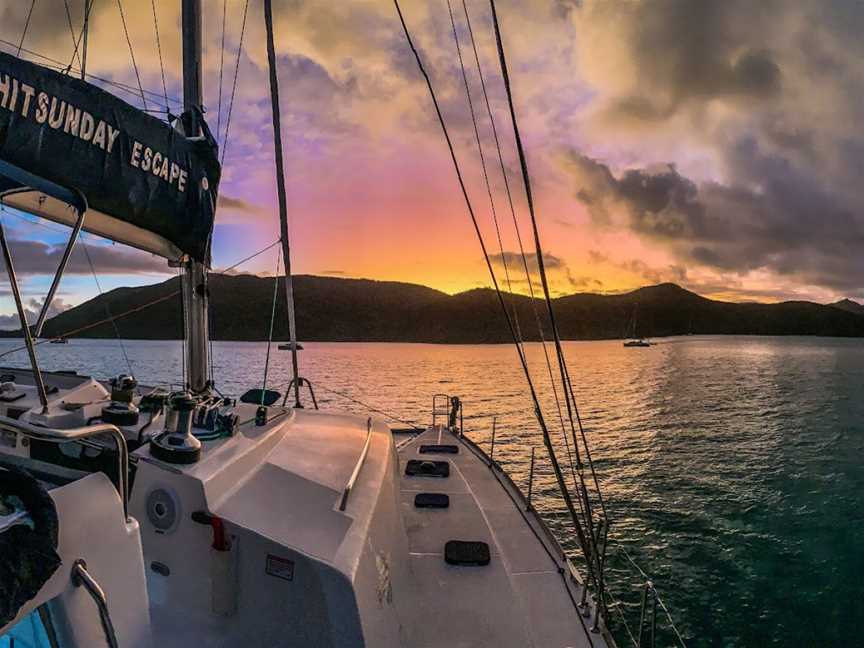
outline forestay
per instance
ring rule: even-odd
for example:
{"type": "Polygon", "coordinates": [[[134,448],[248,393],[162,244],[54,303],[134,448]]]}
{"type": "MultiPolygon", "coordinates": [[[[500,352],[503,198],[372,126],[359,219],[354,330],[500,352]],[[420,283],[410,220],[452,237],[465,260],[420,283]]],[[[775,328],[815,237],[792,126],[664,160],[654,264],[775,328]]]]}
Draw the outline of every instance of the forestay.
{"type": "Polygon", "coordinates": [[[218,160],[218,148],[201,115],[185,114],[180,120],[188,127],[193,120],[203,129],[202,137],[186,138],[182,132],[91,84],[0,52],[0,191],[6,204],[70,226],[76,222],[76,210],[87,208],[84,230],[175,260],[185,255],[207,264],[221,170],[218,160]]]}

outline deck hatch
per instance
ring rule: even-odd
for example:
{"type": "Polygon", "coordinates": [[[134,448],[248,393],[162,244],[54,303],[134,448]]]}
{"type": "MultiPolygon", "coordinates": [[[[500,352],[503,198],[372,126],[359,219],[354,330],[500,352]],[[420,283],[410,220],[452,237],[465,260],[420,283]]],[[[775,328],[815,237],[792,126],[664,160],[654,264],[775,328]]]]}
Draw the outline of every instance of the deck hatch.
{"type": "Polygon", "coordinates": [[[417,494],[414,499],[414,505],[418,508],[436,508],[440,509],[449,508],[450,500],[449,495],[442,493],[427,493],[423,492],[417,494]]]}
{"type": "Polygon", "coordinates": [[[419,454],[458,454],[459,450],[457,446],[452,444],[433,444],[425,445],[420,445],[419,454]]]}
{"type": "Polygon", "coordinates": [[[477,541],[470,541],[450,540],[445,545],[445,560],[449,565],[466,566],[485,566],[489,564],[490,560],[490,552],[488,543],[477,541]]]}
{"type": "Polygon", "coordinates": [[[444,478],[449,477],[450,469],[449,463],[445,461],[417,460],[409,460],[406,465],[405,472],[406,476],[420,476],[444,478]]]}

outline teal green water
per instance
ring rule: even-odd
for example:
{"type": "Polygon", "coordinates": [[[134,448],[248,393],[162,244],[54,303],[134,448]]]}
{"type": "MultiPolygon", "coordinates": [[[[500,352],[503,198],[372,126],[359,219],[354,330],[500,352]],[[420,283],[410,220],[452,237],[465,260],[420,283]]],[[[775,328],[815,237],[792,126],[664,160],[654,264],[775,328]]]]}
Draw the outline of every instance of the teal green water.
{"type": "MultiPolygon", "coordinates": [[[[651,577],[690,646],[864,646],[864,341],[815,338],[691,337],[660,339],[649,349],[624,349],[620,342],[566,343],[566,351],[612,523],[612,533],[651,577]]],[[[465,402],[467,433],[488,448],[492,416],[499,416],[495,455],[519,483],[526,485],[531,446],[539,448],[534,500],[570,549],[576,550],[542,448],[513,348],[505,346],[444,346],[385,344],[308,344],[299,357],[304,374],[312,380],[323,406],[362,411],[361,406],[333,393],[339,391],[405,419],[428,422],[433,392],[460,394],[465,402]]],[[[116,341],[77,341],[39,348],[46,368],[74,368],[104,377],[126,369],[116,341]]],[[[216,343],[216,381],[229,394],[261,383],[265,346],[258,343],[216,343]]],[[[140,381],[180,381],[180,344],[173,342],[127,342],[127,351],[140,381]]],[[[619,554],[611,553],[609,583],[632,625],[636,621],[640,581],[619,554]]],[[[554,411],[539,345],[529,345],[528,356],[550,414],[554,411]]],[[[270,384],[284,384],[288,379],[289,354],[278,351],[270,384]]],[[[8,364],[26,364],[23,353],[5,358],[8,364]]],[[[671,645],[671,636],[662,625],[662,645],[671,645]]],[[[624,646],[626,634],[619,622],[617,632],[624,646]]],[[[16,343],[3,340],[0,350],[16,343]]]]}

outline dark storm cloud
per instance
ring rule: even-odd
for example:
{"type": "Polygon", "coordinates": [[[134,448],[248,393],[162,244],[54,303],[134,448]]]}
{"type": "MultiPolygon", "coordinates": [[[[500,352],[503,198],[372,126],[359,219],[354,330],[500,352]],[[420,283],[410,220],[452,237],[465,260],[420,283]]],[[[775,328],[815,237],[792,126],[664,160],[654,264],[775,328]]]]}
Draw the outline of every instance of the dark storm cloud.
{"type": "Polygon", "coordinates": [[[864,261],[860,252],[864,237],[864,137],[857,126],[864,118],[864,49],[859,35],[864,26],[864,3],[835,0],[824,1],[662,0],[623,3],[588,0],[573,14],[582,53],[580,64],[598,95],[592,112],[598,119],[598,136],[632,133],[635,148],[646,132],[668,144],[668,150],[695,153],[709,164],[700,168],[695,182],[684,160],[677,165],[611,167],[594,156],[568,152],[562,164],[573,180],[573,192],[597,225],[625,227],[643,239],[671,251],[680,264],[707,267],[728,276],[763,270],[803,284],[857,292],[864,276],[864,261]]]}
{"type": "MultiPolygon", "coordinates": [[[[537,254],[528,251],[525,255],[525,261],[523,262],[522,255],[518,252],[505,251],[502,253],[497,253],[490,255],[490,260],[494,265],[502,267],[506,264],[508,268],[513,268],[524,269],[524,263],[527,263],[528,269],[532,274],[538,271],[537,254]]],[[[563,259],[548,252],[544,252],[543,257],[544,267],[548,270],[557,270],[566,269],[567,265],[563,259]]]]}
{"type": "MultiPolygon", "coordinates": [[[[535,291],[543,289],[540,280],[536,253],[526,253],[524,262],[520,253],[511,251],[490,255],[490,260],[494,267],[503,271],[505,265],[509,272],[510,282],[515,288],[524,289],[528,287],[529,279],[525,275],[525,265],[527,265],[531,286],[535,291]]],[[[571,269],[563,258],[545,252],[543,256],[544,267],[547,272],[551,286],[550,291],[558,295],[570,291],[589,288],[598,289],[602,286],[602,282],[592,277],[574,275],[571,269]]],[[[499,274],[498,281],[502,288],[506,288],[506,276],[499,274]]]]}
{"type": "MultiPolygon", "coordinates": [[[[773,0],[756,3],[740,0],[655,0],[643,2],[586,2],[582,10],[573,14],[584,37],[603,37],[604,32],[616,43],[603,45],[612,51],[611,64],[616,68],[603,73],[619,72],[607,81],[610,91],[605,108],[607,116],[624,120],[659,121],[667,119],[691,102],[699,103],[718,98],[733,100],[762,100],[776,96],[781,92],[784,73],[776,54],[762,36],[785,15],[786,6],[773,0]],[[621,74],[622,65],[627,67],[631,74],[621,74]]],[[[605,52],[595,52],[596,58],[605,56],[605,52]]]]}
{"type": "MultiPolygon", "coordinates": [[[[671,166],[655,170],[643,169],[628,170],[617,179],[604,164],[578,154],[571,154],[567,167],[574,177],[576,194],[596,223],[606,226],[623,226],[643,237],[664,245],[684,261],[734,273],[763,269],[798,278],[809,283],[847,291],[861,284],[864,268],[859,251],[864,243],[864,229],[851,206],[844,204],[842,197],[823,192],[816,177],[798,172],[781,158],[765,156],[753,148],[753,142],[742,142],[730,149],[736,154],[731,156],[742,177],[759,178],[759,183],[727,185],[709,182],[698,186],[671,166]]],[[[641,268],[628,268],[650,278],[641,268]]],[[[600,263],[605,260],[599,253],[593,260],[600,263]]]]}

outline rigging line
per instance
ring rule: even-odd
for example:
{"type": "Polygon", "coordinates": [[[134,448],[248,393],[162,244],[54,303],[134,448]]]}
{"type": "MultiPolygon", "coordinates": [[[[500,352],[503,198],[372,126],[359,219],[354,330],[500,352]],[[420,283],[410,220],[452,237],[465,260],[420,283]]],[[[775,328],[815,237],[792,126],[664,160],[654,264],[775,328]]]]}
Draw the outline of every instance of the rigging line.
{"type": "Polygon", "coordinates": [[[606,512],[605,503],[599,483],[587,438],[582,421],[580,412],[575,402],[575,397],[568,367],[565,362],[563,366],[568,388],[574,403],[577,424],[582,440],[588,466],[591,473],[602,514],[606,517],[606,512]]]}
{"type": "MultiPolygon", "coordinates": [[[[420,71],[424,78],[451,157],[460,187],[489,271],[501,308],[514,343],[517,339],[516,334],[494,272],[458,162],[453,145],[430,78],[426,70],[419,53],[412,40],[398,0],[393,0],[408,44],[414,56],[420,71]]],[[[521,347],[516,343],[517,352],[535,408],[535,414],[542,432],[544,443],[552,465],[558,486],[573,523],[579,543],[587,562],[590,566],[590,554],[585,536],[560,467],[542,412],[542,408],[530,374],[526,358],[521,347]]],[[[589,569],[589,577],[596,582],[596,573],[589,569]]]]}
{"type": "Polygon", "coordinates": [[[276,271],[274,277],[274,284],[270,323],[266,351],[263,382],[262,384],[261,399],[260,405],[264,406],[265,396],[269,371],[270,359],[273,336],[278,296],[279,278],[279,273],[281,265],[281,251],[277,255],[276,271]]]}
{"type": "Polygon", "coordinates": [[[22,34],[19,42],[17,48],[16,56],[20,56],[28,29],[29,27],[32,15],[36,0],[31,0],[31,4],[29,9],[22,34]]]}
{"type": "MultiPolygon", "coordinates": [[[[514,323],[518,338],[517,345],[524,346],[518,318],[518,314],[513,296],[512,284],[505,253],[491,185],[489,178],[482,142],[479,131],[474,103],[471,96],[470,88],[453,11],[451,0],[446,0],[459,63],[472,121],[474,134],[479,154],[485,184],[490,203],[492,219],[495,229],[511,303],[513,314],[514,323]]],[[[562,426],[562,437],[564,441],[570,469],[574,483],[574,487],[578,487],[577,478],[569,441],[565,430],[562,426]]]]}
{"type": "Polygon", "coordinates": [[[77,47],[75,47],[77,42],[77,38],[73,27],[71,15],[69,7],[68,0],[63,0],[64,2],[65,12],[69,29],[71,36],[74,49],[72,59],[78,58],[79,66],[82,65],[81,59],[78,53],[77,47]]]}
{"type": "MultiPolygon", "coordinates": [[[[571,426],[574,427],[574,410],[578,411],[567,368],[551,298],[539,234],[526,156],[518,126],[509,75],[497,13],[494,0],[489,0],[502,76],[507,96],[509,109],[519,158],[533,232],[538,269],[552,331],[565,399],[571,426]]],[[[575,444],[577,433],[572,429],[575,444]]],[[[605,516],[605,505],[603,511],[605,516]]]]}
{"type": "Polygon", "coordinates": [[[221,132],[222,105],[223,83],[224,60],[226,28],[227,4],[227,0],[223,0],[222,30],[221,35],[220,62],[219,70],[218,93],[217,123],[216,130],[217,139],[221,132]]]}
{"type": "MultiPolygon", "coordinates": [[[[214,345],[213,336],[215,328],[214,311],[216,309],[209,307],[209,302],[206,310],[207,326],[207,342],[209,350],[207,360],[207,368],[210,385],[215,388],[214,369],[214,345]]],[[[213,228],[211,227],[210,234],[206,240],[205,253],[204,258],[209,260],[208,266],[212,264],[212,258],[211,253],[213,237],[213,228]]],[[[209,288],[210,276],[209,268],[205,268],[205,289],[208,295],[210,294],[209,288]]],[[[211,204],[215,210],[216,206],[211,198],[211,204]]]]}
{"type": "MultiPolygon", "coordinates": [[[[95,0],[85,0],[84,13],[84,19],[82,27],[82,34],[79,38],[83,39],[82,56],[80,57],[81,67],[81,80],[85,79],[86,75],[87,56],[88,52],[89,28],[89,16],[92,5],[95,0]]],[[[78,42],[76,42],[75,49],[78,50],[78,42]]]]}
{"type": "Polygon", "coordinates": [[[186,389],[187,385],[186,356],[186,312],[182,295],[182,290],[183,274],[182,270],[178,265],[177,272],[178,282],[181,286],[181,290],[176,291],[181,296],[178,302],[180,314],[181,326],[181,333],[179,337],[181,342],[181,376],[183,388],[186,389]]]}
{"type": "Polygon", "coordinates": [[[238,47],[231,93],[226,121],[225,133],[223,139],[222,153],[220,162],[223,166],[227,153],[230,130],[231,118],[232,117],[238,78],[243,46],[249,4],[249,0],[245,1],[244,9],[239,42],[238,47]]]}
{"type": "Polygon", "coordinates": [[[220,271],[219,274],[226,274],[248,261],[268,251],[281,243],[281,239],[277,239],[277,240],[256,252],[242,259],[231,266],[220,271]]]}
{"type": "MultiPolygon", "coordinates": [[[[576,405],[572,389],[568,392],[568,385],[566,363],[552,303],[545,267],[531,188],[526,156],[519,129],[513,99],[512,92],[497,12],[494,0],[489,0],[501,72],[507,96],[509,110],[520,163],[533,234],[539,274],[552,330],[553,337],[569,419],[575,443],[576,439],[573,411],[576,405]]],[[[585,502],[590,534],[593,546],[593,559],[600,561],[593,525],[593,516],[583,480],[583,488],[586,498],[585,502]]],[[[599,604],[603,605],[601,578],[602,568],[598,561],[598,572],[594,577],[600,591],[599,604]]],[[[601,499],[601,507],[605,517],[606,513],[601,499]]],[[[593,560],[589,564],[593,573],[593,560]]]]}
{"type": "MultiPolygon", "coordinates": [[[[53,339],[64,337],[71,337],[77,334],[97,327],[109,323],[113,320],[118,320],[131,314],[138,312],[179,295],[182,291],[178,290],[158,298],[152,301],[125,311],[113,317],[107,317],[97,321],[75,329],[70,330],[54,336],[38,340],[34,340],[34,346],[50,342],[53,339]]],[[[26,349],[26,346],[20,346],[0,353],[0,358],[26,349]]]]}
{"type": "MultiPolygon", "coordinates": [[[[516,331],[521,344],[523,340],[507,259],[505,253],[497,214],[476,117],[476,113],[471,95],[451,2],[447,0],[447,4],[461,71],[472,120],[472,124],[479,153],[483,175],[490,203],[492,216],[509,293],[516,331]]],[[[532,306],[537,322],[552,386],[563,439],[565,443],[568,461],[574,483],[574,487],[578,487],[576,474],[569,442],[566,434],[560,402],[552,373],[551,364],[543,335],[531,284],[531,279],[521,242],[520,235],[520,249],[525,267],[527,280],[532,300],[532,306]]],[[[504,169],[500,146],[482,73],[476,43],[469,20],[467,7],[464,0],[463,4],[485,102],[492,127],[506,185],[515,227],[519,236],[519,231],[504,169]]],[[[578,460],[578,448],[575,449],[578,460]]]]}
{"type": "MultiPolygon", "coordinates": [[[[515,230],[519,240],[520,250],[530,294],[532,307],[537,324],[551,386],[553,391],[555,403],[572,479],[578,493],[580,480],[577,475],[573,459],[574,450],[578,461],[579,453],[574,434],[574,447],[572,452],[566,429],[546,343],[534,296],[530,272],[528,268],[505,168],[499,140],[489,100],[472,26],[466,3],[462,0],[463,7],[484,99],[492,128],[500,165],[502,171],[515,230]]],[[[515,303],[507,260],[505,255],[483,150],[461,50],[451,3],[447,0],[447,3],[461,70],[471,113],[475,136],[480,155],[483,173],[491,208],[509,292],[517,331],[520,335],[518,315],[515,303]]],[[[591,528],[590,521],[586,519],[585,509],[581,496],[578,501],[581,514],[587,527],[591,528]]]]}
{"type": "MultiPolygon", "coordinates": [[[[630,563],[646,581],[651,581],[653,587],[653,580],[635,561],[620,542],[613,539],[612,542],[623,554],[630,563]]],[[[657,592],[657,600],[666,614],[670,624],[674,632],[684,648],[686,648],[686,645],[682,636],[678,630],[670,613],[659,594],[657,592]]]]}
{"type": "Polygon", "coordinates": [[[333,389],[316,382],[317,387],[325,391],[341,397],[362,407],[369,411],[380,414],[392,420],[409,426],[419,430],[423,429],[421,425],[414,421],[400,418],[388,412],[370,405],[345,393],[333,389]]]}
{"type": "MultiPolygon", "coordinates": [[[[21,52],[37,57],[51,64],[39,63],[46,67],[53,67],[61,71],[70,71],[78,73],[83,73],[83,69],[71,66],[58,60],[43,54],[27,48],[22,48],[21,52]]],[[[86,77],[118,88],[138,96],[140,92],[136,87],[89,73],[86,73],[86,77]]],[[[162,99],[163,95],[157,92],[146,89],[143,90],[145,94],[156,99],[162,99]]],[[[17,48],[16,44],[4,39],[0,38],[0,43],[11,48],[17,48]]],[[[169,97],[171,102],[178,105],[182,105],[182,100],[174,97],[169,97]]]]}
{"type": "MultiPolygon", "coordinates": [[[[587,487],[585,482],[574,422],[574,409],[586,454],[590,462],[590,456],[587,446],[587,439],[582,426],[567,368],[550,294],[542,253],[526,157],[519,130],[497,13],[494,0],[490,0],[495,36],[502,76],[507,94],[508,104],[517,147],[535,243],[535,251],[540,278],[549,317],[561,378],[561,382],[577,459],[578,477],[581,487],[577,493],[583,518],[590,538],[591,554],[586,556],[599,595],[598,600],[601,606],[605,606],[602,594],[604,585],[603,580],[603,555],[599,550],[599,529],[595,531],[594,517],[587,487]]],[[[592,462],[591,469],[603,516],[609,521],[592,462]]]]}
{"type": "Polygon", "coordinates": [[[169,111],[169,103],[163,58],[157,12],[155,0],[151,0],[152,13],[153,13],[154,26],[158,55],[160,66],[161,79],[166,108],[166,111],[169,111]]]}
{"type": "MultiPolygon", "coordinates": [[[[536,301],[531,274],[528,265],[517,217],[507,172],[504,162],[500,140],[486,85],[475,37],[466,0],[462,0],[463,9],[475,59],[476,66],[488,117],[489,118],[512,220],[525,273],[532,309],[536,322],[555,402],[562,433],[566,435],[566,430],[556,384],[538,307],[536,301]]],[[[578,447],[576,451],[578,463],[578,447]]]]}
{"type": "Polygon", "coordinates": [[[494,224],[507,286],[509,291],[515,326],[521,343],[522,338],[519,326],[518,316],[513,298],[512,284],[503,245],[495,204],[488,173],[481,138],[479,132],[474,105],[470,90],[467,74],[462,55],[460,42],[451,3],[451,0],[447,0],[447,5],[463,81],[472,121],[473,129],[478,150],[485,184],[490,203],[492,219],[494,224]]]}
{"type": "Polygon", "coordinates": [[[94,279],[100,297],[102,297],[106,313],[111,319],[113,329],[128,368],[130,375],[134,375],[132,365],[126,350],[125,345],[121,337],[116,321],[112,316],[109,304],[103,293],[99,280],[86,243],[82,237],[81,245],[86,257],[94,279]]]}
{"type": "MultiPolygon", "coordinates": [[[[50,57],[35,51],[24,48],[20,51],[48,62],[46,63],[38,63],[43,66],[56,69],[62,72],[74,72],[84,74],[83,69],[68,65],[50,57]]],[[[138,97],[140,93],[139,89],[133,86],[120,82],[89,73],[85,73],[87,78],[96,80],[107,85],[112,86],[138,97]]],[[[163,98],[162,94],[144,88],[144,93],[152,98],[159,100],[163,98]]],[[[14,44],[4,39],[0,38],[0,44],[13,48],[18,47],[14,44]]],[[[182,101],[177,98],[169,96],[169,100],[176,105],[182,105],[182,101]]],[[[155,109],[148,109],[152,113],[155,109]]]]}
{"type": "Polygon", "coordinates": [[[89,19],[91,10],[95,0],[85,0],[85,8],[84,19],[81,31],[76,38],[73,31],[74,50],[69,62],[63,69],[64,73],[68,73],[72,69],[75,58],[79,59],[81,74],[83,79],[85,74],[87,53],[87,39],[89,27],[89,19]],[[79,55],[79,49],[83,39],[84,46],[83,59],[79,55]]]}
{"type": "Polygon", "coordinates": [[[117,0],[117,3],[120,14],[125,36],[139,89],[144,108],[147,109],[147,104],[139,72],[134,53],[134,49],[130,37],[124,11],[122,4],[122,0],[117,0]]]}
{"type": "MultiPolygon", "coordinates": [[[[107,317],[95,322],[59,334],[53,337],[70,337],[105,324],[109,323],[113,320],[118,320],[131,314],[139,312],[159,303],[173,298],[181,294],[182,290],[176,290],[171,293],[139,306],[134,307],[112,317],[107,317]]],[[[253,254],[244,258],[228,268],[223,272],[227,272],[277,246],[280,241],[278,240],[253,254]]],[[[7,210],[4,205],[0,202],[0,212],[10,214],[32,224],[41,226],[56,231],[60,230],[26,218],[14,210],[7,210]]],[[[0,358],[26,349],[26,346],[20,346],[0,353],[0,358]]],[[[49,342],[52,337],[41,340],[34,340],[34,346],[49,342]]],[[[182,355],[185,363],[185,354],[182,355]]]]}
{"type": "Polygon", "coordinates": [[[639,648],[638,642],[630,628],[623,610],[621,601],[615,598],[608,587],[605,592],[606,596],[611,602],[613,607],[618,613],[620,615],[622,624],[630,639],[634,648],[639,648]]]}

